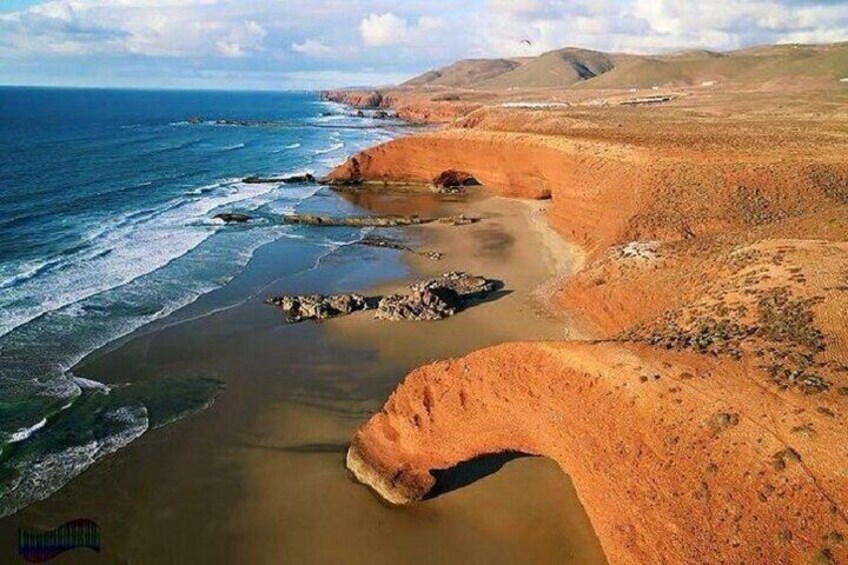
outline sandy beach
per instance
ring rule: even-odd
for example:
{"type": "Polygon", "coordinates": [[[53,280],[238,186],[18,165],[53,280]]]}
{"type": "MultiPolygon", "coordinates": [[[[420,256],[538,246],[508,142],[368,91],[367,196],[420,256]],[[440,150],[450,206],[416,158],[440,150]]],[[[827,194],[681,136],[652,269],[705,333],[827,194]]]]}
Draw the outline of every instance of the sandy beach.
{"type": "MultiPolygon", "coordinates": [[[[75,562],[163,561],[182,561],[275,563],[282,559],[298,562],[427,562],[456,559],[506,563],[529,558],[538,563],[603,563],[605,559],[569,480],[552,461],[535,458],[493,461],[484,479],[411,509],[393,509],[352,479],[344,466],[344,455],[353,432],[413,367],[438,359],[465,354],[474,349],[529,336],[539,339],[561,339],[569,333],[540,295],[551,276],[566,277],[578,257],[564,253],[563,242],[543,221],[545,203],[502,199],[485,193],[457,198],[417,195],[368,195],[366,199],[346,196],[372,214],[427,212],[447,215],[463,213],[483,220],[467,226],[428,225],[395,232],[418,250],[440,250],[445,256],[437,261],[411,253],[352,246],[326,259],[319,268],[293,280],[279,279],[281,260],[273,244],[263,248],[227,292],[248,295],[264,289],[242,305],[188,321],[169,322],[87,359],[77,370],[79,374],[114,374],[122,380],[194,374],[211,375],[224,381],[227,388],[210,409],[138,441],[78,478],[55,496],[3,521],[3,531],[14,531],[16,525],[56,524],[83,514],[102,525],[104,539],[102,556],[67,555],[75,562]],[[502,280],[505,286],[500,295],[442,322],[378,322],[369,312],[320,323],[285,324],[279,312],[263,303],[265,296],[279,292],[362,291],[366,294],[399,290],[410,282],[458,269],[502,280]]],[[[9,537],[1,545],[8,556],[15,549],[9,537]]]]}

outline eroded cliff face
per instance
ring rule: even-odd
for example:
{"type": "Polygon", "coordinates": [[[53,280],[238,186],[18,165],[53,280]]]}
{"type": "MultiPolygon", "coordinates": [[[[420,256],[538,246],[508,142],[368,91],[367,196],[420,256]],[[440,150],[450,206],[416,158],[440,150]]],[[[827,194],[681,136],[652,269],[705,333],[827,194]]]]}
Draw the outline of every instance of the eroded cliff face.
{"type": "Polygon", "coordinates": [[[347,462],[358,477],[395,504],[423,498],[435,483],[430,471],[447,468],[480,455],[511,450],[553,458],[570,474],[609,559],[612,563],[682,563],[711,562],[796,563],[822,558],[844,559],[846,553],[840,537],[847,527],[844,510],[848,497],[845,479],[835,470],[844,468],[844,450],[822,447],[842,444],[844,403],[835,393],[817,398],[814,408],[799,410],[795,392],[769,390],[766,377],[748,361],[730,361],[636,344],[570,342],[507,344],[412,372],[385,405],[354,437],[347,462]]]}
{"type": "Polygon", "coordinates": [[[432,472],[484,454],[513,450],[552,458],[571,475],[610,562],[836,562],[847,557],[848,449],[843,444],[848,395],[848,227],[848,141],[837,125],[822,120],[805,129],[800,118],[767,122],[753,116],[735,123],[661,114],[608,112],[592,117],[580,111],[513,111],[483,108],[456,121],[453,128],[394,141],[360,153],[332,172],[331,179],[425,181],[448,169],[464,170],[500,196],[553,199],[548,220],[563,236],[587,250],[584,270],[560,285],[554,301],[597,342],[528,343],[508,344],[416,370],[353,438],[347,462],[356,476],[395,504],[423,498],[434,487],[432,472]]]}
{"type": "Polygon", "coordinates": [[[359,180],[429,182],[446,169],[464,170],[500,196],[553,199],[550,220],[562,234],[592,252],[632,240],[676,240],[714,235],[794,217],[848,200],[848,164],[837,155],[821,155],[819,159],[752,156],[706,156],[696,151],[677,156],[654,155],[663,149],[558,136],[470,129],[451,129],[398,139],[361,152],[330,173],[329,181],[359,180]]]}
{"type": "Polygon", "coordinates": [[[369,90],[342,90],[321,92],[322,99],[361,108],[383,108],[390,109],[397,113],[398,117],[412,123],[435,124],[449,123],[456,119],[469,113],[481,106],[478,102],[466,102],[458,100],[440,100],[438,95],[429,95],[418,93],[414,91],[392,90],[385,91],[369,90]]]}

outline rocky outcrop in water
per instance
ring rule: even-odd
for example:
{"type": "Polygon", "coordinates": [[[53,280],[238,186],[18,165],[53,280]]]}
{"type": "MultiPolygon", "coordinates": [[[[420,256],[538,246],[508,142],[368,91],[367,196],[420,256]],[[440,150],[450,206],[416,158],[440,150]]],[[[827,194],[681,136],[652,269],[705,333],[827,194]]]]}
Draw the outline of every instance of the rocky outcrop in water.
{"type": "Polygon", "coordinates": [[[360,311],[376,309],[375,318],[394,321],[407,320],[440,320],[454,315],[495,291],[501,286],[501,282],[461,272],[452,272],[433,279],[411,285],[409,293],[403,294],[398,293],[383,297],[367,297],[357,294],[282,296],[271,298],[266,302],[279,308],[285,314],[287,322],[295,323],[307,320],[326,320],[360,311]]]}
{"type": "Polygon", "coordinates": [[[245,214],[237,213],[220,213],[213,216],[214,219],[222,221],[226,223],[245,223],[249,221],[251,217],[245,214]]]}
{"type": "Polygon", "coordinates": [[[304,184],[316,182],[316,178],[311,173],[307,173],[300,175],[295,175],[284,177],[268,177],[250,176],[243,179],[242,182],[246,184],[304,184]]]}
{"type": "Polygon", "coordinates": [[[441,260],[443,253],[436,251],[418,251],[400,241],[382,236],[367,236],[356,242],[359,245],[371,247],[394,249],[424,256],[434,260],[441,260]]]}
{"type": "Polygon", "coordinates": [[[309,214],[291,214],[283,216],[283,222],[287,224],[297,224],[327,227],[399,227],[420,225],[437,222],[453,225],[466,225],[480,220],[462,215],[433,218],[423,218],[416,215],[404,216],[397,215],[375,216],[361,216],[341,217],[325,216],[309,214]]]}
{"type": "Polygon", "coordinates": [[[279,126],[284,124],[281,122],[270,120],[227,119],[221,119],[209,120],[199,116],[192,116],[185,121],[190,125],[207,125],[222,126],[245,127],[260,127],[279,126]]]}
{"type": "Polygon", "coordinates": [[[330,91],[322,92],[320,96],[322,100],[335,102],[361,108],[375,108],[380,107],[384,100],[383,94],[377,91],[348,91],[342,90],[340,91],[330,91]]]}

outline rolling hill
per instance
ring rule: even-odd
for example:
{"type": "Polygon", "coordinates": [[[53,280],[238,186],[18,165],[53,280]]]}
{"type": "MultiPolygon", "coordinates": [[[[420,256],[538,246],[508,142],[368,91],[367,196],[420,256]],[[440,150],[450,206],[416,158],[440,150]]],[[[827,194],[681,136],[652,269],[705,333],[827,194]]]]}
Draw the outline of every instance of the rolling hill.
{"type": "Polygon", "coordinates": [[[694,50],[664,55],[640,55],[602,52],[571,47],[548,52],[533,58],[464,60],[444,68],[423,74],[401,85],[405,87],[446,88],[484,90],[500,90],[522,88],[645,88],[655,86],[688,86],[711,82],[730,82],[746,85],[755,85],[771,82],[807,80],[835,81],[848,76],[848,42],[826,45],[780,45],[756,47],[728,52],[694,50]]]}

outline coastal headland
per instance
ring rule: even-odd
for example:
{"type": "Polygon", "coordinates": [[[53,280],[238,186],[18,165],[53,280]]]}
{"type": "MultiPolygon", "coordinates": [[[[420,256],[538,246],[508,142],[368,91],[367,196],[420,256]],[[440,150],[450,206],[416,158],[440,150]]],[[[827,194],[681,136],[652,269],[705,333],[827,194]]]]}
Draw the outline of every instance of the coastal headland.
{"type": "MultiPolygon", "coordinates": [[[[532,335],[415,369],[356,433],[347,454],[348,469],[389,503],[406,504],[429,497],[440,472],[492,454],[519,453],[549,457],[569,474],[608,560],[613,563],[669,562],[838,563],[848,559],[848,448],[844,443],[848,411],[848,119],[848,90],[837,80],[848,60],[844,43],[827,46],[780,46],[719,55],[696,52],[654,60],[563,49],[555,61],[463,62],[387,90],[326,92],[325,99],[363,108],[385,108],[409,120],[440,124],[439,128],[389,142],[354,155],[326,179],[366,198],[371,185],[432,183],[447,171],[459,171],[481,183],[480,194],[530,202],[543,216],[557,258],[571,265],[531,292],[557,321],[563,338],[532,342],[532,335]],[[553,64],[577,74],[569,84],[544,83],[553,64]]],[[[460,236],[442,225],[431,227],[444,242],[460,236]]],[[[486,276],[509,277],[473,269],[486,276]]]]}

